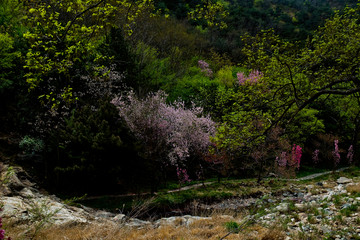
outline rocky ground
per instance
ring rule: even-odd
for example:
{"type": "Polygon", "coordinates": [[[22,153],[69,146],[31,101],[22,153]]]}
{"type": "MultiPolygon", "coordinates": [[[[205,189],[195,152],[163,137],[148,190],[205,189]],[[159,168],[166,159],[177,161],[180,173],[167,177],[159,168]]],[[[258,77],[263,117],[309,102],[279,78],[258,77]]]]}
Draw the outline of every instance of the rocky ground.
{"type": "MultiPolygon", "coordinates": [[[[266,228],[279,228],[284,234],[284,239],[360,239],[360,215],[358,209],[360,205],[360,177],[351,178],[341,177],[335,181],[331,180],[315,182],[312,184],[292,183],[283,191],[265,194],[260,198],[235,198],[212,204],[199,204],[197,209],[202,210],[223,212],[228,209],[234,212],[247,212],[240,218],[233,215],[221,216],[229,221],[234,221],[241,225],[245,222],[260,225],[266,228]]],[[[189,226],[199,220],[209,219],[213,217],[193,216],[188,215],[157,219],[146,221],[119,214],[96,210],[82,206],[77,207],[66,204],[56,197],[40,193],[28,179],[26,174],[20,169],[16,169],[16,173],[10,177],[8,183],[3,185],[1,201],[3,205],[1,216],[9,222],[26,232],[31,230],[35,234],[38,229],[43,228],[51,224],[55,226],[97,223],[137,229],[146,228],[160,228],[165,225],[180,226],[189,226]]]]}
{"type": "Polygon", "coordinates": [[[301,184],[292,184],[286,191],[279,195],[268,194],[258,199],[253,198],[245,199],[231,199],[214,204],[208,205],[201,205],[201,207],[208,210],[212,209],[216,210],[231,209],[251,208],[253,212],[246,217],[258,224],[271,228],[280,226],[287,235],[286,239],[334,239],[338,240],[347,239],[360,239],[360,215],[358,209],[360,205],[360,187],[359,178],[350,179],[345,177],[341,177],[334,181],[321,181],[314,184],[307,185],[301,184]]]}
{"type": "Polygon", "coordinates": [[[253,217],[258,217],[258,221],[266,226],[270,226],[277,220],[283,225],[289,240],[294,235],[314,236],[333,239],[360,239],[360,216],[358,212],[358,208],[360,204],[360,198],[357,193],[359,192],[360,186],[357,179],[350,179],[343,177],[339,177],[336,182],[329,182],[327,181],[319,182],[314,185],[304,185],[300,186],[296,185],[292,186],[291,190],[282,194],[282,196],[267,196],[261,201],[256,203],[263,212],[258,213],[253,217]],[[267,207],[263,208],[266,203],[270,203],[267,207]]]}

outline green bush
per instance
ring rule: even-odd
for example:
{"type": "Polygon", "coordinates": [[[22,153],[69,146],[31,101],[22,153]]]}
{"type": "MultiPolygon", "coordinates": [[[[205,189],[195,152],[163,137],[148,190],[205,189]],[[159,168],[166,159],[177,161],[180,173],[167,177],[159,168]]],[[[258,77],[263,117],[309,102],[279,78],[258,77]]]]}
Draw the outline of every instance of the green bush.
{"type": "Polygon", "coordinates": [[[44,144],[43,140],[37,138],[33,138],[27,135],[20,141],[19,145],[20,149],[22,149],[25,154],[30,155],[34,155],[38,153],[41,153],[44,149],[44,144]]]}

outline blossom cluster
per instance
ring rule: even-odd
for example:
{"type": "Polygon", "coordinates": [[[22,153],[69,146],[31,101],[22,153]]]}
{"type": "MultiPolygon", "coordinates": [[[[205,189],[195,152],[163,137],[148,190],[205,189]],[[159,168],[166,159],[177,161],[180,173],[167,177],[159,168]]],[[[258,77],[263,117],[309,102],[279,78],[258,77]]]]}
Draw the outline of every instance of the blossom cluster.
{"type": "Polygon", "coordinates": [[[207,77],[211,77],[213,76],[213,72],[210,68],[208,63],[203,60],[199,60],[198,63],[198,65],[201,70],[201,72],[204,72],[207,77]]]}
{"type": "Polygon", "coordinates": [[[354,152],[353,145],[349,145],[351,146],[349,147],[347,157],[347,158],[350,165],[353,161],[354,152]]]}
{"type": "Polygon", "coordinates": [[[247,83],[251,84],[255,84],[256,83],[263,77],[263,73],[257,70],[252,70],[248,76],[247,76],[242,72],[237,73],[237,77],[239,85],[243,85],[247,83]]]}
{"type": "Polygon", "coordinates": [[[315,164],[319,163],[319,151],[320,153],[319,149],[317,149],[313,152],[312,159],[315,164]]]}
{"type": "Polygon", "coordinates": [[[290,167],[294,167],[298,169],[300,168],[300,163],[302,155],[302,149],[299,145],[295,145],[295,143],[292,148],[291,155],[292,156],[288,156],[287,152],[282,152],[280,156],[281,157],[276,157],[276,161],[279,166],[282,167],[286,167],[286,166],[290,167]]]}
{"type": "Polygon", "coordinates": [[[276,160],[279,166],[284,167],[286,167],[287,163],[287,154],[286,152],[282,152],[279,159],[279,157],[276,157],[276,160]]]}
{"type": "Polygon", "coordinates": [[[180,182],[180,183],[184,183],[191,182],[191,179],[190,179],[186,169],[184,169],[177,167],[177,175],[180,182]]]}
{"type": "Polygon", "coordinates": [[[336,139],[335,141],[334,139],[334,151],[332,152],[335,166],[337,166],[340,162],[340,158],[341,158],[340,156],[338,144],[340,142],[336,139]]]}
{"type": "Polygon", "coordinates": [[[5,231],[6,230],[2,229],[3,224],[2,226],[2,219],[0,216],[0,240],[6,240],[4,239],[8,240],[12,240],[10,239],[12,238],[8,237],[6,239],[5,235],[5,231]]]}
{"type": "Polygon", "coordinates": [[[295,145],[294,143],[292,150],[292,160],[294,167],[295,165],[298,170],[300,167],[300,163],[302,155],[302,149],[299,145],[295,145]]]}

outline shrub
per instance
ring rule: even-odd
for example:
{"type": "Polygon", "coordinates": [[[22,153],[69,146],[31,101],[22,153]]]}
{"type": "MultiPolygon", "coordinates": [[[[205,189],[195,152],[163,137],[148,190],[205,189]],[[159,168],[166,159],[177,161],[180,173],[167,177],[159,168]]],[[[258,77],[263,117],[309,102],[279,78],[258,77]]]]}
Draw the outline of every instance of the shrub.
{"type": "Polygon", "coordinates": [[[20,141],[19,145],[20,149],[22,149],[23,150],[25,154],[32,155],[36,154],[37,153],[41,153],[44,149],[44,142],[40,139],[31,137],[27,135],[20,141]]]}

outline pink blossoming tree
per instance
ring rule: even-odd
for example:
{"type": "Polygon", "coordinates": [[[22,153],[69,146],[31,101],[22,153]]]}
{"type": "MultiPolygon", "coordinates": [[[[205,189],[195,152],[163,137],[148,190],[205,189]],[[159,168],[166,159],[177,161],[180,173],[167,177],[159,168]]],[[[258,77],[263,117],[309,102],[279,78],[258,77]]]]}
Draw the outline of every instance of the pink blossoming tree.
{"type": "Polygon", "coordinates": [[[202,158],[208,153],[208,149],[210,145],[210,137],[214,135],[215,131],[215,123],[211,120],[209,116],[203,116],[203,109],[195,106],[189,109],[185,108],[184,103],[180,101],[170,104],[165,103],[167,95],[163,92],[159,91],[157,93],[150,95],[143,99],[139,99],[132,91],[111,101],[119,109],[119,114],[125,121],[129,128],[144,147],[144,157],[155,164],[154,166],[175,166],[180,168],[186,164],[186,160],[190,158],[202,158]]]}

